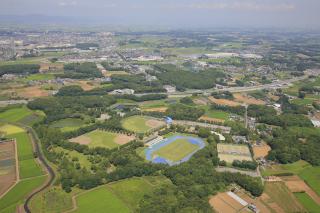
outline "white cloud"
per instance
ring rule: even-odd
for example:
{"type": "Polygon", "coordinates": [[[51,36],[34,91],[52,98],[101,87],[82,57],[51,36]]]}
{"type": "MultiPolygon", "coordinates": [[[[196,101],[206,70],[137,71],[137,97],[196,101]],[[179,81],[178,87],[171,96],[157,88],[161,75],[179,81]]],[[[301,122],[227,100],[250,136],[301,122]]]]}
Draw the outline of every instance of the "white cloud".
{"type": "Polygon", "coordinates": [[[70,1],[62,1],[57,4],[62,7],[69,6],[76,6],[78,4],[77,1],[74,0],[70,1]]]}
{"type": "Polygon", "coordinates": [[[295,10],[296,8],[295,4],[289,3],[281,3],[277,2],[269,3],[265,3],[253,1],[249,1],[247,0],[245,1],[233,1],[225,2],[227,1],[213,2],[200,2],[188,4],[171,4],[163,6],[164,9],[184,9],[182,8],[188,9],[209,10],[228,10],[249,11],[288,11],[295,10]]]}

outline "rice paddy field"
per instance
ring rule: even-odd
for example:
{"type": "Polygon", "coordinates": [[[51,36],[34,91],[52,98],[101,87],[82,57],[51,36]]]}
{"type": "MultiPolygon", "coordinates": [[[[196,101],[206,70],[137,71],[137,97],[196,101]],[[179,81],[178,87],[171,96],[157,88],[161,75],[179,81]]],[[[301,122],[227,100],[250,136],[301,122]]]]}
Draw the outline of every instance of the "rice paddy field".
{"type": "Polygon", "coordinates": [[[88,145],[90,147],[103,147],[111,149],[125,144],[135,139],[135,137],[133,136],[127,136],[129,135],[115,133],[101,130],[95,130],[93,131],[85,134],[75,138],[70,139],[71,142],[88,145]]]}
{"type": "Polygon", "coordinates": [[[151,117],[141,116],[130,116],[132,117],[125,118],[122,122],[123,129],[124,128],[130,131],[132,131],[138,133],[145,133],[155,128],[157,128],[163,125],[165,125],[165,122],[157,120],[157,119],[151,117]]]}
{"type": "Polygon", "coordinates": [[[5,196],[0,199],[0,213],[13,213],[18,205],[23,203],[25,197],[32,191],[42,185],[47,177],[43,176],[39,176],[30,179],[22,180],[11,189],[5,196]]]}
{"type": "Polygon", "coordinates": [[[14,212],[17,206],[22,203],[26,195],[28,194],[36,188],[42,185],[47,177],[42,175],[44,174],[39,164],[34,158],[33,153],[33,149],[32,145],[31,140],[27,132],[23,129],[19,127],[7,124],[0,127],[0,131],[6,132],[6,137],[11,138],[15,138],[17,142],[18,162],[19,167],[20,179],[18,183],[7,193],[0,199],[0,213],[10,213],[14,212]]]}
{"type": "Polygon", "coordinates": [[[71,213],[82,213],[93,212],[97,213],[114,212],[119,212],[123,213],[130,212],[135,212],[141,199],[146,195],[150,193],[157,188],[164,184],[170,184],[170,181],[164,177],[152,177],[132,178],[108,184],[80,194],[76,198],[76,202],[77,208],[71,213]]]}
{"type": "Polygon", "coordinates": [[[85,126],[86,125],[84,121],[80,119],[74,118],[65,118],[67,119],[62,119],[54,122],[50,125],[51,127],[60,129],[63,132],[73,131],[85,126]]]}

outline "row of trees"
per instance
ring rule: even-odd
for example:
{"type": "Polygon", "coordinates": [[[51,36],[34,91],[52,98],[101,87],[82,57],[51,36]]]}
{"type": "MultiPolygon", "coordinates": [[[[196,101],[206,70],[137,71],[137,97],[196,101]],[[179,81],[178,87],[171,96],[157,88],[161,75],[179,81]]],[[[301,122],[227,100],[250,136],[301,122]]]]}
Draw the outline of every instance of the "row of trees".
{"type": "Polygon", "coordinates": [[[40,66],[36,64],[15,64],[13,65],[6,65],[0,66],[0,76],[4,75],[5,74],[31,74],[38,73],[40,68],[40,66]]]}

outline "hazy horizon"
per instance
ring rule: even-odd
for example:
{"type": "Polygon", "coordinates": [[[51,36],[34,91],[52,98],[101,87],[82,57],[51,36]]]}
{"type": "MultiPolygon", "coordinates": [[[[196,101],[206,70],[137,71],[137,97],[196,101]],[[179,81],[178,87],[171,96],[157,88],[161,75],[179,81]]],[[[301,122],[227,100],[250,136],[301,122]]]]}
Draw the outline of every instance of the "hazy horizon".
{"type": "Polygon", "coordinates": [[[173,1],[167,0],[130,0],[93,0],[89,1],[81,0],[60,0],[56,1],[42,0],[30,0],[26,1],[18,0],[0,0],[1,4],[0,13],[2,23],[13,21],[26,23],[31,20],[34,23],[41,22],[58,23],[95,24],[100,25],[121,25],[128,26],[132,25],[145,26],[157,26],[189,28],[220,27],[232,28],[237,27],[272,28],[297,28],[320,29],[320,13],[317,12],[320,8],[320,1],[316,0],[223,0],[206,0],[202,1],[194,0],[177,0],[173,1]],[[36,17],[45,17],[40,20],[36,17]],[[25,19],[20,17],[30,17],[25,19]]]}

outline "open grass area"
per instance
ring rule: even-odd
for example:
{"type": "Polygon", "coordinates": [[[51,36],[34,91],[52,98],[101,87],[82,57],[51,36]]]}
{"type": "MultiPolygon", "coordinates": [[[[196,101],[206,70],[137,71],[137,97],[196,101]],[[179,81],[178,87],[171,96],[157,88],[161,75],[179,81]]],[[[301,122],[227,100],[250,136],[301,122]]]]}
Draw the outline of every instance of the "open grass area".
{"type": "Polygon", "coordinates": [[[125,213],[130,212],[130,209],[126,206],[127,205],[123,202],[117,197],[106,187],[99,187],[87,193],[83,194],[78,197],[77,198],[77,204],[78,208],[75,212],[74,210],[73,213],[84,213],[93,212],[97,213],[114,212],[121,212],[125,213]]]}
{"type": "Polygon", "coordinates": [[[189,142],[185,139],[178,139],[173,142],[165,146],[154,152],[153,151],[153,156],[159,156],[174,162],[178,161],[182,159],[191,153],[195,151],[199,148],[198,146],[193,144],[189,142]]]}
{"type": "Polygon", "coordinates": [[[294,194],[299,201],[305,208],[306,209],[307,209],[309,213],[315,213],[319,212],[320,206],[312,199],[310,197],[307,193],[294,193],[294,194]]]}
{"type": "Polygon", "coordinates": [[[291,102],[298,105],[310,105],[317,99],[310,98],[306,98],[302,99],[298,98],[291,101],[291,102]]]}
{"type": "Polygon", "coordinates": [[[42,185],[47,177],[43,176],[39,176],[41,177],[36,177],[31,179],[23,180],[21,181],[10,190],[5,196],[0,199],[0,213],[11,213],[15,212],[16,206],[22,203],[25,197],[32,191],[42,185]]]}
{"type": "Polygon", "coordinates": [[[152,177],[132,178],[119,181],[102,186],[97,188],[90,191],[85,192],[76,198],[78,209],[73,213],[82,213],[93,212],[97,213],[114,212],[136,212],[139,203],[142,198],[146,195],[150,194],[154,190],[160,186],[164,184],[170,184],[170,181],[164,177],[161,176],[157,177],[152,177]]]}
{"type": "Polygon", "coordinates": [[[161,122],[155,119],[149,118],[151,117],[139,116],[130,116],[132,117],[125,118],[122,122],[123,129],[124,128],[130,131],[132,131],[138,133],[144,133],[154,128],[161,126],[165,122],[161,122]]]}
{"type": "Polygon", "coordinates": [[[52,123],[50,126],[54,128],[58,128],[63,132],[73,131],[78,129],[84,126],[85,126],[85,122],[83,120],[75,118],[68,118],[60,120],[59,120],[52,123]]]}
{"type": "Polygon", "coordinates": [[[283,182],[266,182],[265,184],[265,188],[264,192],[286,212],[305,212],[303,207],[298,201],[294,195],[289,190],[285,185],[283,182]]]}
{"type": "Polygon", "coordinates": [[[252,161],[252,157],[249,149],[247,145],[230,144],[226,144],[221,143],[217,144],[218,156],[221,161],[223,160],[230,164],[235,160],[239,160],[241,161],[243,160],[252,161]]]}
{"type": "Polygon", "coordinates": [[[54,187],[42,193],[37,195],[31,202],[30,208],[31,207],[31,212],[44,213],[51,213],[64,212],[72,209],[72,199],[71,199],[73,192],[71,193],[67,193],[60,188],[56,187],[54,187]]]}
{"type": "Polygon", "coordinates": [[[218,119],[227,120],[229,118],[230,114],[226,112],[217,110],[209,110],[205,112],[205,116],[206,116],[210,118],[214,118],[218,119]]]}
{"type": "Polygon", "coordinates": [[[26,80],[28,81],[32,81],[47,80],[51,80],[55,78],[54,74],[44,73],[46,74],[38,73],[37,74],[33,74],[26,77],[26,80]]]}

